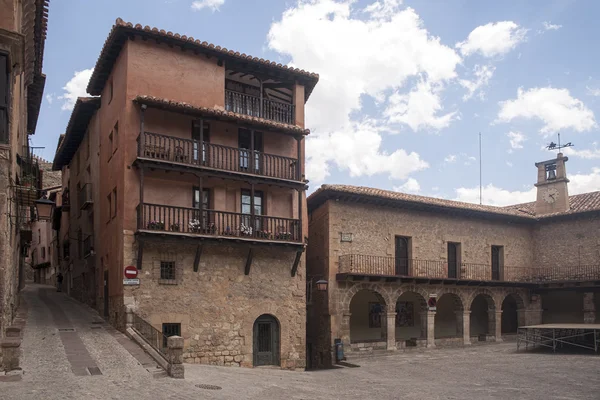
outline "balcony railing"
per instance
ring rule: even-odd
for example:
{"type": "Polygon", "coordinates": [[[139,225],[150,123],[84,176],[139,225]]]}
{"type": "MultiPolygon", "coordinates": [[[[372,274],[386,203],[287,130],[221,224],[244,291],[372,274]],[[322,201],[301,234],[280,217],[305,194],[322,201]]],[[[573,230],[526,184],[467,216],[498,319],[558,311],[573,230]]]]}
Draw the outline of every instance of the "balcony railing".
{"type": "Polygon", "coordinates": [[[79,192],[79,205],[80,209],[85,209],[93,205],[92,184],[90,183],[85,183],[79,192]]]}
{"type": "Polygon", "coordinates": [[[205,142],[201,147],[199,141],[146,132],[138,138],[138,156],[153,159],[209,168],[250,174],[280,179],[300,181],[300,167],[297,159],[291,158],[254,151],[254,157],[251,150],[218,145],[205,142]]]}
{"type": "Polygon", "coordinates": [[[301,242],[301,236],[299,220],[295,219],[255,215],[253,219],[249,214],[212,210],[200,210],[196,208],[189,208],[150,204],[144,203],[138,210],[138,229],[165,232],[201,235],[206,236],[233,237],[268,241],[289,242],[301,242]]]}
{"type": "Polygon", "coordinates": [[[538,283],[568,281],[581,281],[600,280],[600,265],[593,265],[562,267],[538,267],[502,266],[497,270],[493,270],[491,264],[457,263],[455,268],[444,261],[409,259],[381,256],[376,256],[357,254],[339,256],[339,272],[360,275],[372,275],[440,279],[452,279],[482,281],[498,281],[509,282],[538,283]]]}
{"type": "Polygon", "coordinates": [[[238,113],[271,120],[285,124],[295,125],[295,105],[266,99],[261,100],[259,97],[225,89],[225,107],[227,111],[238,113]]]}

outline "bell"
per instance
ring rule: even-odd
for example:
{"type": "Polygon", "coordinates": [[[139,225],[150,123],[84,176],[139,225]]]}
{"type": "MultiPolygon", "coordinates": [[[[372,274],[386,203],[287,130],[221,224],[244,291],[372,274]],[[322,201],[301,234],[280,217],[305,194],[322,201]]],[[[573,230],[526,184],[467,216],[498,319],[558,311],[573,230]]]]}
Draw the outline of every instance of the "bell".
{"type": "Polygon", "coordinates": [[[548,175],[547,180],[552,180],[556,179],[556,171],[553,169],[548,171],[548,175]]]}

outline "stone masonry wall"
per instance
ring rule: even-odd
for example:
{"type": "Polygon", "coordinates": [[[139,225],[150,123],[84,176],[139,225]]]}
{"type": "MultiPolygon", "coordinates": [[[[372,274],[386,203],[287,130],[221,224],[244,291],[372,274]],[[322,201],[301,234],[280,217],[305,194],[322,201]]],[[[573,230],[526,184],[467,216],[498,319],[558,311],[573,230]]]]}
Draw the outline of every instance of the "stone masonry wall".
{"type": "Polygon", "coordinates": [[[143,264],[139,276],[141,283],[139,287],[125,286],[125,305],[133,305],[135,312],[161,331],[162,323],[180,323],[184,344],[184,362],[220,365],[243,366],[249,367],[253,366],[253,328],[255,320],[263,314],[273,315],[280,324],[280,356],[282,368],[293,369],[305,367],[305,337],[306,321],[305,294],[305,270],[303,256],[296,276],[292,278],[290,272],[296,252],[292,248],[258,246],[254,247],[254,256],[249,276],[243,274],[249,247],[232,243],[204,244],[198,271],[192,270],[197,246],[193,244],[155,241],[144,244],[143,264]],[[160,265],[161,261],[176,261],[176,281],[160,281],[160,265]]]}

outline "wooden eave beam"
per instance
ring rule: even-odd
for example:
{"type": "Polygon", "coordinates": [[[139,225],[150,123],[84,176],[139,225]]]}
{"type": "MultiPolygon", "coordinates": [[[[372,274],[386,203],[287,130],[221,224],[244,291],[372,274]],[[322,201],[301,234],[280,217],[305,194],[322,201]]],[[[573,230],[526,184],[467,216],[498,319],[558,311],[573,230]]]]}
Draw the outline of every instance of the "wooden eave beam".
{"type": "Polygon", "coordinates": [[[139,240],[138,247],[137,267],[138,270],[142,270],[143,250],[144,249],[143,242],[144,244],[143,240],[139,240]]]}
{"type": "Polygon", "coordinates": [[[203,250],[203,243],[201,243],[197,246],[196,253],[194,261],[194,265],[193,268],[194,272],[197,272],[199,268],[199,264],[200,260],[203,250]]]}
{"type": "Polygon", "coordinates": [[[304,249],[297,251],[296,254],[292,267],[291,272],[291,276],[294,277],[296,276],[297,271],[302,254],[304,251],[304,249]]]}
{"type": "Polygon", "coordinates": [[[249,275],[252,262],[253,258],[253,248],[251,247],[250,246],[249,251],[247,257],[244,271],[245,275],[249,275]]]}

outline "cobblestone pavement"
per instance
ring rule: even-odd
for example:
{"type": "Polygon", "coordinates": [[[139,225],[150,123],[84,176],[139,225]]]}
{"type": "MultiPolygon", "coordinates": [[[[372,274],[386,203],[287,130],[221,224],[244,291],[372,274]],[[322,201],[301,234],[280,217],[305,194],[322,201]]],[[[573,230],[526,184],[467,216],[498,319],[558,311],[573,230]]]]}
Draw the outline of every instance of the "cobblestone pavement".
{"type": "Polygon", "coordinates": [[[186,364],[186,379],[154,378],[152,363],[140,356],[124,336],[103,324],[101,329],[91,327],[100,319],[93,311],[47,286],[30,285],[23,292],[29,311],[24,334],[22,365],[24,372],[21,382],[0,382],[0,399],[226,399],[428,399],[600,399],[600,356],[581,354],[515,353],[516,343],[475,345],[468,348],[440,349],[358,360],[359,368],[344,368],[313,372],[290,372],[277,369],[220,367],[186,364]],[[80,370],[89,363],[98,367],[103,375],[83,375],[80,370]],[[220,390],[201,389],[195,385],[220,386],[220,390]],[[57,328],[74,328],[75,332],[59,333],[57,328]]]}

